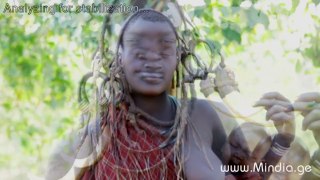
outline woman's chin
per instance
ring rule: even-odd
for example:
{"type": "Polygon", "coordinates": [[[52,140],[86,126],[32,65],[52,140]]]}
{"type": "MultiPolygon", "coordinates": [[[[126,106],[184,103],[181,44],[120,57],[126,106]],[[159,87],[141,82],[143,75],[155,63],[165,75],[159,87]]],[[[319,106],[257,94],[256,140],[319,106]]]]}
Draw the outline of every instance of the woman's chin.
{"type": "Polygon", "coordinates": [[[133,91],[134,94],[138,94],[144,96],[158,96],[162,95],[165,91],[166,90],[152,89],[145,89],[142,91],[133,91]]]}

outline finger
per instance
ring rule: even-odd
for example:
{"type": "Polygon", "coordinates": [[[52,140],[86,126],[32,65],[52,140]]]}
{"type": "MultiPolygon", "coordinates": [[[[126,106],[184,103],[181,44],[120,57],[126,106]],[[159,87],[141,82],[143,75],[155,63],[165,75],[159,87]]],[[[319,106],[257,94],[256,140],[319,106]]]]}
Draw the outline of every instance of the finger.
{"type": "Polygon", "coordinates": [[[305,130],[306,130],[309,125],[319,119],[320,119],[320,109],[316,109],[312,111],[307,115],[306,115],[303,121],[302,127],[304,131],[305,130]]]}
{"type": "Polygon", "coordinates": [[[269,120],[271,116],[272,116],[277,113],[284,112],[287,108],[284,107],[279,105],[275,105],[273,106],[269,109],[268,110],[266,114],[266,120],[269,120]]]}
{"type": "Polygon", "coordinates": [[[274,105],[280,105],[286,107],[290,107],[291,105],[291,103],[289,102],[282,101],[274,99],[261,99],[255,103],[253,107],[263,106],[268,107],[270,107],[274,105]]]}
{"type": "Polygon", "coordinates": [[[305,128],[313,131],[315,131],[319,132],[320,130],[320,117],[319,119],[313,122],[314,123],[309,123],[311,124],[307,127],[305,128]]]}
{"type": "Polygon", "coordinates": [[[293,103],[293,107],[295,111],[310,111],[316,108],[319,108],[320,110],[320,103],[312,102],[297,102],[297,101],[293,103]]]}
{"type": "Polygon", "coordinates": [[[310,93],[305,93],[300,95],[297,99],[296,101],[303,102],[309,102],[311,101],[320,102],[320,93],[318,92],[308,92],[310,93]]]}
{"type": "Polygon", "coordinates": [[[286,122],[290,121],[294,119],[294,116],[292,115],[290,115],[284,112],[279,112],[281,113],[277,113],[271,116],[270,119],[270,120],[277,121],[286,122]]]}
{"type": "Polygon", "coordinates": [[[301,115],[304,117],[311,112],[309,111],[303,111],[302,110],[301,115]]]}
{"type": "Polygon", "coordinates": [[[286,101],[289,101],[287,98],[278,92],[270,92],[265,94],[264,94],[262,98],[270,99],[274,99],[286,101]]]}

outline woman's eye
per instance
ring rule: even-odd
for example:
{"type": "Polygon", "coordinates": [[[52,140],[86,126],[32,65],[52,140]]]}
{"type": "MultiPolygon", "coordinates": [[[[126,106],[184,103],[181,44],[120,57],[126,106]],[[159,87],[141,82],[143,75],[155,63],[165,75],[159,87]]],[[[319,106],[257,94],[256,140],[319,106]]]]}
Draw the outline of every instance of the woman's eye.
{"type": "Polygon", "coordinates": [[[175,42],[173,39],[167,38],[162,38],[158,40],[160,41],[159,42],[163,43],[164,44],[171,44],[175,42]]]}
{"type": "Polygon", "coordinates": [[[165,57],[169,57],[171,55],[167,53],[160,53],[161,56],[167,58],[165,57]]]}
{"type": "Polygon", "coordinates": [[[231,146],[235,148],[239,148],[238,144],[234,143],[230,143],[231,146]]]}
{"type": "Polygon", "coordinates": [[[126,39],[125,41],[127,44],[134,45],[139,43],[139,40],[137,39],[126,39]]]}
{"type": "Polygon", "coordinates": [[[231,145],[235,148],[239,148],[239,146],[235,145],[231,145]]]}
{"type": "Polygon", "coordinates": [[[145,59],[145,57],[143,53],[136,53],[136,58],[141,59],[145,59]]]}

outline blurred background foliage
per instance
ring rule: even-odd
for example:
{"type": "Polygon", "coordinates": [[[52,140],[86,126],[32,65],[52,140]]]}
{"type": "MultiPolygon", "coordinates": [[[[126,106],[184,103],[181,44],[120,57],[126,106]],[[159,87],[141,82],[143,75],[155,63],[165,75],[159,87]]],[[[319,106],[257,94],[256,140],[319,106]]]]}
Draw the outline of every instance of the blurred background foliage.
{"type": "MultiPolygon", "coordinates": [[[[0,113],[0,179],[34,179],[43,176],[48,158],[55,142],[67,135],[68,131],[76,128],[79,124],[78,118],[80,114],[77,101],[77,90],[81,77],[91,70],[91,58],[97,47],[103,20],[103,14],[95,13],[56,13],[52,15],[48,13],[3,13],[6,1],[1,1],[0,6],[0,113]]],[[[200,37],[212,40],[216,47],[221,48],[227,58],[227,64],[234,68],[240,87],[242,95],[250,102],[257,100],[263,93],[276,90],[285,94],[292,100],[302,92],[311,91],[319,91],[320,77],[320,41],[319,37],[320,23],[320,9],[319,0],[231,0],[210,0],[188,1],[180,0],[179,3],[199,30],[200,37]]],[[[111,46],[115,44],[123,18],[128,14],[112,15],[112,28],[106,40],[111,46]]],[[[102,1],[48,1],[26,0],[18,3],[31,5],[43,3],[71,4],[76,5],[98,3],[102,1]]],[[[299,132],[309,148],[314,148],[311,132],[299,132]]],[[[133,2],[128,0],[118,2],[128,5],[133,2]]],[[[150,7],[155,1],[143,1],[150,7]]],[[[12,5],[19,1],[8,1],[12,5]]],[[[111,4],[111,0],[104,3],[111,4]]]]}

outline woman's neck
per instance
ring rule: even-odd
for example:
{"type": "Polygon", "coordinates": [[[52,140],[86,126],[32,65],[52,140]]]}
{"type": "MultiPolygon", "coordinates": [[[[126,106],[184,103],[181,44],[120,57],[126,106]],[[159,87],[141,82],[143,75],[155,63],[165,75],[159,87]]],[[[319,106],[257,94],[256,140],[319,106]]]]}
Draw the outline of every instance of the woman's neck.
{"type": "Polygon", "coordinates": [[[166,91],[163,93],[157,96],[147,96],[139,94],[132,94],[132,97],[136,106],[148,114],[154,117],[159,120],[164,121],[169,121],[173,120],[173,119],[175,112],[172,111],[172,104],[166,91]]]}

